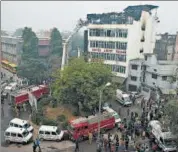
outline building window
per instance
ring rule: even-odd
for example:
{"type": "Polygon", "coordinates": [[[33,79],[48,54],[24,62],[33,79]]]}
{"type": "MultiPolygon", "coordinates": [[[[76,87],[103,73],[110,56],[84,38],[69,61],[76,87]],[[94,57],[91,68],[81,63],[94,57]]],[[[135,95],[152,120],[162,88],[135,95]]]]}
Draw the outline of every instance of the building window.
{"type": "Polygon", "coordinates": [[[139,65],[132,65],[132,68],[133,70],[137,70],[138,66],[139,65]]]}
{"type": "Polygon", "coordinates": [[[116,37],[118,37],[127,38],[128,34],[128,30],[126,29],[116,29],[116,37]]]}
{"type": "Polygon", "coordinates": [[[155,79],[157,79],[157,75],[156,74],[152,74],[152,78],[155,79]]]}
{"type": "Polygon", "coordinates": [[[133,76],[131,76],[131,80],[133,81],[137,81],[137,77],[133,76]]]}
{"type": "Polygon", "coordinates": [[[116,49],[125,50],[127,50],[127,42],[116,42],[116,49]]]}
{"type": "Polygon", "coordinates": [[[137,91],[137,86],[129,84],[129,91],[137,91]]]}
{"type": "Polygon", "coordinates": [[[167,80],[167,76],[162,76],[162,80],[165,81],[167,80]]]}
{"type": "Polygon", "coordinates": [[[115,67],[115,71],[113,72],[117,72],[125,74],[126,68],[123,66],[114,65],[115,67]]]}

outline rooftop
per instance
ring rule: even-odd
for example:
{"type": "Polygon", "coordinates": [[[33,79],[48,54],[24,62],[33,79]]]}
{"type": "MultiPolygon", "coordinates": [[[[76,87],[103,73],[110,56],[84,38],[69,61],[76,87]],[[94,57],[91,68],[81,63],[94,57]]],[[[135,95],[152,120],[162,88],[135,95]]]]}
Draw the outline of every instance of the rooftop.
{"type": "Polygon", "coordinates": [[[133,20],[138,21],[139,21],[142,13],[142,11],[146,11],[150,13],[151,15],[151,10],[154,9],[158,8],[158,6],[152,5],[136,5],[134,6],[129,6],[126,8],[125,8],[123,12],[113,12],[98,14],[87,14],[87,21],[88,19],[89,23],[100,24],[114,24],[112,23],[119,24],[132,24],[130,23],[129,22],[129,17],[133,18],[133,20]]]}
{"type": "Polygon", "coordinates": [[[20,133],[22,134],[25,130],[24,128],[12,127],[8,127],[6,130],[6,132],[20,133]]]}
{"type": "Polygon", "coordinates": [[[23,125],[27,123],[27,121],[26,120],[18,119],[20,118],[15,118],[10,121],[12,123],[18,124],[23,126],[23,125]]]}
{"type": "Polygon", "coordinates": [[[55,131],[54,132],[57,130],[57,126],[52,126],[42,125],[39,129],[39,130],[48,131],[53,131],[51,132],[55,131]]]}

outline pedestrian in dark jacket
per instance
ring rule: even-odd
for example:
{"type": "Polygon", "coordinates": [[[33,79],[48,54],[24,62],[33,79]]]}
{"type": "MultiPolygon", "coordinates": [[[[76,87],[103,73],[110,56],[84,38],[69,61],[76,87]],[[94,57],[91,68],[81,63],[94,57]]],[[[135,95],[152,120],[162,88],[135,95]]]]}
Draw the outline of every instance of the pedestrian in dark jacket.
{"type": "Polygon", "coordinates": [[[128,117],[130,113],[130,109],[128,107],[127,111],[127,115],[128,117]]]}
{"type": "Polygon", "coordinates": [[[37,142],[33,141],[33,152],[36,152],[36,147],[37,149],[36,143],[37,142]]]}
{"type": "Polygon", "coordinates": [[[125,149],[128,150],[129,144],[129,140],[128,136],[126,136],[125,143],[125,149]]]}
{"type": "Polygon", "coordinates": [[[75,152],[79,152],[79,147],[78,138],[75,142],[76,146],[75,148],[75,152]]]}

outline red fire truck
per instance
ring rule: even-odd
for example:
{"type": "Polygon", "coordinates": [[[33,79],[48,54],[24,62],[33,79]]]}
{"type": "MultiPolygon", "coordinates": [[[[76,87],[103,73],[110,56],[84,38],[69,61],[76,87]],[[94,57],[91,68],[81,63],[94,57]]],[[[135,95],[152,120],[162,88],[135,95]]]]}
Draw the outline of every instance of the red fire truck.
{"type": "Polygon", "coordinates": [[[49,90],[47,86],[45,85],[41,85],[37,86],[31,85],[33,86],[30,86],[26,88],[21,89],[11,93],[10,96],[11,94],[11,100],[13,104],[21,104],[28,101],[29,99],[28,91],[29,92],[31,92],[36,98],[37,99],[41,98],[42,96],[49,93],[49,90]]]}
{"type": "MultiPolygon", "coordinates": [[[[98,131],[98,125],[99,115],[94,115],[87,117],[83,117],[73,120],[72,119],[69,123],[68,130],[69,134],[69,138],[74,141],[77,139],[81,141],[85,138],[88,137],[88,133],[91,132],[92,134],[96,134],[98,131]]],[[[103,132],[107,130],[107,129],[111,129],[114,128],[115,124],[115,118],[109,113],[103,113],[102,115],[101,113],[100,121],[101,119],[100,124],[101,132],[103,132]]]]}

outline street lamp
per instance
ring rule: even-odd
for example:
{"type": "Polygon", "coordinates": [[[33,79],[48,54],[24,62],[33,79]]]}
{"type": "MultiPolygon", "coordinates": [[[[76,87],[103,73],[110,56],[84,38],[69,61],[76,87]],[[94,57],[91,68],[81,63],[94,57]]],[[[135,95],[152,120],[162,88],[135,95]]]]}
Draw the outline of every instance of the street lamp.
{"type": "Polygon", "coordinates": [[[102,88],[101,88],[100,92],[99,105],[99,113],[98,126],[98,141],[99,143],[100,135],[100,128],[101,114],[101,103],[103,90],[107,87],[111,85],[111,83],[109,82],[102,88]]]}

